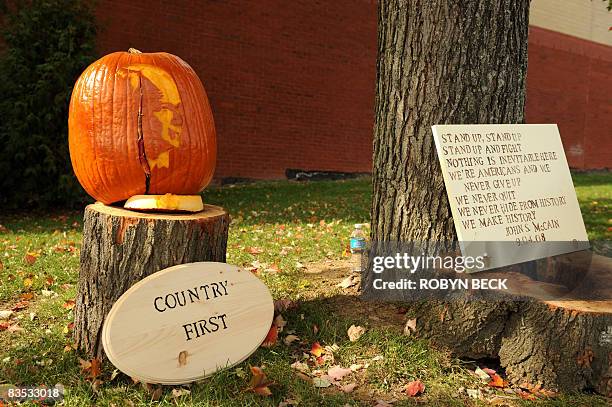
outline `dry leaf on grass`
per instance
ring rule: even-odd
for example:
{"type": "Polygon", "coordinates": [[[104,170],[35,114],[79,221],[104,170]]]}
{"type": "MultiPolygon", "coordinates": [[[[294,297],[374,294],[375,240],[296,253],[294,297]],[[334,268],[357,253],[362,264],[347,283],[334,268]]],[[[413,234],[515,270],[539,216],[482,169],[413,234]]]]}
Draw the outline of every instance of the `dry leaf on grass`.
{"type": "Polygon", "coordinates": [[[351,393],[357,386],[357,384],[353,382],[342,386],[340,386],[341,391],[342,391],[345,393],[351,393]]]}
{"type": "Polygon", "coordinates": [[[479,367],[477,367],[474,372],[481,380],[485,381],[489,381],[491,380],[491,376],[489,374],[479,367]]]}
{"type": "Polygon", "coordinates": [[[14,313],[14,311],[10,310],[0,310],[0,319],[7,319],[11,317],[14,313]]]}
{"type": "Polygon", "coordinates": [[[263,253],[263,249],[262,249],[258,247],[249,247],[247,250],[248,253],[255,255],[263,253]]]}
{"type": "MultiPolygon", "coordinates": [[[[37,258],[35,254],[33,253],[28,253],[24,256],[24,260],[26,264],[31,266],[32,265],[36,262],[37,258]]],[[[24,283],[25,285],[25,280],[24,283]]]]}
{"type": "Polygon", "coordinates": [[[413,332],[417,331],[416,330],[417,320],[416,318],[412,318],[407,320],[405,325],[404,328],[404,334],[408,336],[413,332]]]}
{"type": "Polygon", "coordinates": [[[278,327],[273,323],[269,331],[261,345],[261,347],[268,348],[273,346],[276,344],[278,337],[278,327]]]}
{"type": "Polygon", "coordinates": [[[297,308],[297,303],[294,301],[287,299],[281,299],[274,301],[274,309],[276,313],[280,313],[291,309],[297,308]]]}
{"type": "Polygon", "coordinates": [[[299,341],[299,337],[295,335],[291,334],[289,335],[288,335],[284,338],[283,342],[288,346],[295,341],[299,341]]]}
{"type": "Polygon", "coordinates": [[[319,357],[325,352],[324,348],[318,343],[320,342],[314,342],[312,346],[310,352],[313,355],[318,358],[319,357]]]}
{"type": "Polygon", "coordinates": [[[338,381],[342,380],[343,377],[353,372],[350,368],[343,368],[339,366],[334,366],[328,369],[328,376],[334,381],[338,381]]]}
{"type": "Polygon", "coordinates": [[[491,376],[491,380],[488,384],[488,386],[497,388],[501,388],[506,387],[507,383],[507,382],[502,379],[498,374],[494,374],[491,376]]]}
{"type": "Polygon", "coordinates": [[[62,306],[64,308],[68,310],[70,310],[74,308],[75,306],[75,300],[73,299],[68,299],[70,300],[66,300],[62,306]]]}
{"type": "Polygon", "coordinates": [[[353,342],[357,341],[365,332],[367,330],[363,327],[359,326],[351,325],[347,332],[350,341],[353,342]]]}
{"type": "Polygon", "coordinates": [[[405,392],[409,397],[413,397],[418,395],[424,392],[425,391],[425,387],[423,383],[419,380],[415,380],[408,383],[406,386],[405,392]]]}
{"type": "Polygon", "coordinates": [[[79,363],[81,368],[81,372],[86,374],[86,379],[91,380],[96,380],[101,373],[101,363],[100,359],[96,358],[89,360],[79,359],[79,363]]]}
{"type": "Polygon", "coordinates": [[[275,324],[278,329],[278,332],[282,332],[284,327],[286,326],[287,322],[286,322],[281,314],[280,314],[276,316],[273,322],[274,326],[275,324]]]}
{"type": "Polygon", "coordinates": [[[184,395],[187,395],[191,393],[190,390],[182,388],[174,388],[172,391],[172,397],[174,398],[178,398],[184,395]]]}
{"type": "Polygon", "coordinates": [[[350,275],[352,276],[347,277],[337,284],[337,288],[338,287],[345,289],[348,288],[357,284],[357,281],[355,277],[355,276],[350,275]]]}
{"type": "Polygon", "coordinates": [[[252,366],[251,371],[252,376],[250,381],[249,386],[246,390],[257,394],[263,396],[270,396],[272,393],[269,387],[274,382],[268,381],[266,375],[260,367],[252,366]]]}

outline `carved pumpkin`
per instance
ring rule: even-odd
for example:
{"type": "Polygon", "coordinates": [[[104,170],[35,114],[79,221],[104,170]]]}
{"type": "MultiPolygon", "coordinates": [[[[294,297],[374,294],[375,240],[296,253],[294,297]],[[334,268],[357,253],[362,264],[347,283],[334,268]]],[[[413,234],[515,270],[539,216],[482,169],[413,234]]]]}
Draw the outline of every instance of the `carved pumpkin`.
{"type": "Polygon", "coordinates": [[[131,48],[129,52],[117,52],[103,57],[88,67],[76,82],[71,99],[69,113],[69,143],[71,159],[74,171],[83,188],[94,198],[106,204],[124,200],[139,194],[169,194],[185,195],[198,194],[212,179],[216,162],[216,135],[211,109],[203,85],[192,68],[179,57],[166,53],[141,53],[131,48]]]}

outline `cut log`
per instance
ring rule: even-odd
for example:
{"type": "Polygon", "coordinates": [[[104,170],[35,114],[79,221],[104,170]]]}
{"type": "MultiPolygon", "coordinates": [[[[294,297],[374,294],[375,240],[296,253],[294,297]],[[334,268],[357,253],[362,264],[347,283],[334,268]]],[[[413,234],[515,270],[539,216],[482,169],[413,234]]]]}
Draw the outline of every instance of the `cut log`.
{"type": "Polygon", "coordinates": [[[101,334],[104,319],[117,299],[136,282],[160,270],[179,264],[203,261],[225,262],[228,231],[230,219],[228,213],[221,207],[205,205],[204,210],[195,214],[142,213],[105,205],[99,202],[85,207],[83,241],[80,258],[80,270],[75,310],[75,337],[77,347],[90,357],[103,357],[101,334]]]}
{"type": "MultiPolygon", "coordinates": [[[[502,272],[496,273],[509,279],[511,290],[524,299],[490,300],[429,301],[413,304],[412,313],[418,317],[417,330],[420,336],[430,339],[436,344],[451,349],[456,356],[473,359],[498,358],[510,382],[517,384],[527,383],[558,391],[576,391],[591,389],[612,398],[612,259],[584,252],[578,252],[542,261],[547,267],[537,266],[534,273],[536,280],[514,272],[502,272]]],[[[484,275],[476,272],[475,278],[484,275]]]]}

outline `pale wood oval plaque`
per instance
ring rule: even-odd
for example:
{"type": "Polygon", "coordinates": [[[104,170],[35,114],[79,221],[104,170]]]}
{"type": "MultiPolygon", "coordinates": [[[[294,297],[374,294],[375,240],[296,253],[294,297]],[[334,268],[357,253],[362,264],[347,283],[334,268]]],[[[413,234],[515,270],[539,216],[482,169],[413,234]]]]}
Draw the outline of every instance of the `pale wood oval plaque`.
{"type": "Polygon", "coordinates": [[[255,351],[263,341],[271,326],[274,310],[272,297],[265,284],[249,272],[225,263],[201,262],[174,266],[158,272],[138,282],[125,292],[113,306],[103,326],[102,341],[107,357],[118,369],[132,377],[148,383],[175,384],[188,383],[208,376],[220,369],[240,363],[255,351]]]}

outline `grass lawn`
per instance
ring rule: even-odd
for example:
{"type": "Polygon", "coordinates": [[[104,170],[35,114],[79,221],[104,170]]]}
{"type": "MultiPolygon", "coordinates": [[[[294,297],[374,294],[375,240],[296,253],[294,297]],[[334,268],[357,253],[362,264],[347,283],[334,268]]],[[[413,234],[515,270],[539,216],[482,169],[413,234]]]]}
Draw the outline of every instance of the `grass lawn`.
{"type": "MultiPolygon", "coordinates": [[[[225,206],[233,216],[228,245],[228,262],[251,268],[266,282],[276,299],[299,300],[298,307],[281,313],[287,322],[276,346],[260,349],[242,364],[189,387],[189,392],[174,398],[173,387],[147,388],[122,375],[113,374],[113,366],[103,365],[100,383],[93,386],[81,370],[78,353],[72,348],[71,329],[82,225],[81,212],[10,214],[0,214],[0,311],[15,310],[0,321],[0,383],[24,385],[62,383],[67,389],[66,406],[96,405],[100,406],[145,405],[277,405],[284,402],[307,406],[332,405],[375,405],[377,400],[394,401],[392,405],[484,405],[494,401],[498,405],[605,406],[611,401],[595,395],[560,395],[554,398],[528,401],[489,387],[473,375],[474,364],[454,359],[444,351],[430,347],[427,342],[407,336],[372,319],[364,312],[350,319],[334,316],[334,305],[343,294],[341,289],[334,286],[326,287],[309,276],[310,269],[331,267],[346,270],[346,248],[353,223],[369,222],[370,179],[314,183],[268,182],[209,189],[204,194],[206,202],[225,206]],[[292,366],[293,362],[305,362],[312,376],[335,365],[359,367],[342,379],[342,384],[356,384],[357,388],[346,394],[337,385],[319,389],[299,376],[292,366]],[[271,396],[265,397],[247,391],[251,366],[261,366],[271,382],[271,396]],[[403,393],[406,383],[419,379],[426,385],[425,393],[417,398],[408,398],[403,393]],[[316,367],[308,354],[315,341],[328,348],[325,356],[316,367]],[[352,325],[364,326],[367,332],[356,342],[349,342],[346,330],[352,325]],[[471,399],[464,389],[482,392],[483,400],[471,399]],[[300,339],[286,346],[282,340],[292,332],[300,339]]],[[[573,174],[585,222],[591,239],[612,239],[612,173],[573,174]]],[[[354,308],[367,307],[354,298],[354,308]]]]}

